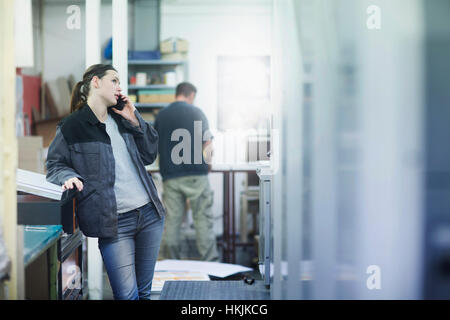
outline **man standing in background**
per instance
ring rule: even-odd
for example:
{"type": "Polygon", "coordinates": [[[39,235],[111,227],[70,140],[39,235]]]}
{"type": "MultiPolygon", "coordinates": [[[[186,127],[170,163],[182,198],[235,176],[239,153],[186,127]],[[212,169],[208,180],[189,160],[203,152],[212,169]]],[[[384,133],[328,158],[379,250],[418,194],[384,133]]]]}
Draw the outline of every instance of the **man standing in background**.
{"type": "Polygon", "coordinates": [[[180,228],[184,217],[186,199],[188,199],[191,207],[196,233],[197,247],[203,261],[219,261],[215,236],[213,230],[213,217],[212,212],[213,196],[208,177],[210,159],[206,156],[211,153],[205,152],[211,149],[211,136],[207,119],[202,110],[193,105],[197,90],[191,83],[183,82],[176,87],[175,102],[164,108],[158,113],[154,126],[159,135],[159,166],[163,181],[163,200],[166,210],[165,230],[163,235],[162,246],[163,251],[168,259],[180,259],[180,228]]]}

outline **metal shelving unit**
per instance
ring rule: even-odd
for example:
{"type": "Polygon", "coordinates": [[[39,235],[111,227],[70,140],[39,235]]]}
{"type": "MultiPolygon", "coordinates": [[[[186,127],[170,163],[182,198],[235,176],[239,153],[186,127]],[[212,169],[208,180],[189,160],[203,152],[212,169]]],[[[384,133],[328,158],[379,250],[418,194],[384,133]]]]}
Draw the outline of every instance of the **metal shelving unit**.
{"type": "MultiPolygon", "coordinates": [[[[186,78],[187,71],[186,66],[188,61],[178,60],[140,60],[130,59],[128,62],[129,69],[133,69],[133,71],[137,71],[137,68],[142,69],[142,71],[163,71],[167,70],[174,69],[177,74],[181,70],[176,70],[176,68],[183,67],[182,74],[182,79],[186,78]]],[[[154,84],[144,85],[128,84],[128,89],[130,93],[137,93],[138,90],[174,90],[177,86],[162,84],[154,84]]],[[[136,108],[138,108],[142,111],[147,111],[149,112],[153,110],[163,108],[170,104],[166,102],[158,102],[148,103],[136,102],[135,104],[136,108]]]]}
{"type": "Polygon", "coordinates": [[[162,84],[157,84],[141,86],[129,84],[128,87],[129,90],[136,90],[161,89],[175,89],[175,86],[170,86],[162,84]]]}
{"type": "MultiPolygon", "coordinates": [[[[138,60],[132,59],[134,60],[128,60],[128,65],[181,65],[186,64],[186,61],[180,60],[138,60]]],[[[113,60],[105,60],[105,63],[107,63],[111,64],[113,60]]]]}
{"type": "Polygon", "coordinates": [[[181,65],[186,63],[186,61],[179,60],[175,61],[167,60],[129,60],[128,63],[130,65],[181,65]]]}
{"type": "Polygon", "coordinates": [[[147,108],[152,108],[165,107],[169,105],[169,103],[135,103],[135,107],[138,108],[144,109],[147,108]]]}

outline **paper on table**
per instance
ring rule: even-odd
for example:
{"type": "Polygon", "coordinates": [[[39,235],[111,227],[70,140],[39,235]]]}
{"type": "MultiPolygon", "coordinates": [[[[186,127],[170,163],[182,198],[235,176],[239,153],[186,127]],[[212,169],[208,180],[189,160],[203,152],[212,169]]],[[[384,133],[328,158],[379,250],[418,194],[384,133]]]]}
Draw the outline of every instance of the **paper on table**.
{"type": "Polygon", "coordinates": [[[17,191],[21,191],[32,194],[56,200],[60,200],[62,195],[62,190],[61,186],[56,185],[46,181],[46,176],[43,174],[37,173],[30,171],[21,169],[17,169],[16,174],[16,181],[17,191]]]}
{"type": "Polygon", "coordinates": [[[252,271],[253,269],[243,266],[239,265],[222,263],[214,262],[196,261],[190,260],[169,260],[165,260],[157,261],[155,268],[155,271],[191,271],[202,272],[214,276],[223,278],[232,275],[236,273],[252,271]]]}

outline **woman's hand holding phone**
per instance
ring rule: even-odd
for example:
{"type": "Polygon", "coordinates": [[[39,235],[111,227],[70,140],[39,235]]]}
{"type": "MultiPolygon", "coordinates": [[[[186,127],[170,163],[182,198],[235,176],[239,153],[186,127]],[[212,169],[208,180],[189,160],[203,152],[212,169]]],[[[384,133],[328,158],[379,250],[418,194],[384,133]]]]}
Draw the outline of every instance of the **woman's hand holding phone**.
{"type": "Polygon", "coordinates": [[[113,111],[132,123],[135,126],[139,126],[139,122],[134,113],[136,109],[132,102],[130,100],[127,96],[121,94],[120,97],[124,102],[125,104],[121,111],[116,108],[112,107],[113,111]]]}
{"type": "Polygon", "coordinates": [[[62,186],[62,190],[64,191],[68,189],[73,189],[74,185],[80,192],[83,190],[83,183],[77,177],[73,177],[64,182],[64,183],[62,186]]]}

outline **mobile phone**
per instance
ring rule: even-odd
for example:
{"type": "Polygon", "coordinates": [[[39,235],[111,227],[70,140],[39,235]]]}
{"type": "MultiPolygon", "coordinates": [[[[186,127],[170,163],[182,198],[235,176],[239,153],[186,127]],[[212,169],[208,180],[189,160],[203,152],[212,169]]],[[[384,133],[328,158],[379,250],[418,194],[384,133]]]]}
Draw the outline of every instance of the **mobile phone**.
{"type": "Polygon", "coordinates": [[[120,97],[119,95],[117,103],[113,108],[115,108],[120,111],[125,107],[126,103],[123,99],[121,95],[120,97]]]}

